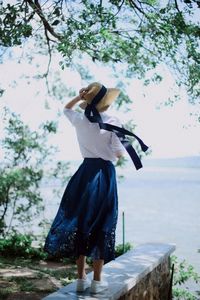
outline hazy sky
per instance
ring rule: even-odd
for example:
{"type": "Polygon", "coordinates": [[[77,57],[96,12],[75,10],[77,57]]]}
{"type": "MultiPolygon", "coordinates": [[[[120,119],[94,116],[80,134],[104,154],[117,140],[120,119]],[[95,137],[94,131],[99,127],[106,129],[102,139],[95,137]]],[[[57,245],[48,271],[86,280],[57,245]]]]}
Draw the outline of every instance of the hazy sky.
{"type": "MultiPolygon", "coordinates": [[[[173,78],[171,74],[163,64],[158,69],[164,77],[163,81],[159,84],[151,84],[146,87],[138,80],[133,80],[127,90],[128,95],[134,100],[131,106],[131,112],[125,114],[122,109],[118,112],[110,108],[108,113],[117,115],[123,123],[128,120],[132,119],[137,126],[135,132],[138,135],[143,139],[145,143],[151,147],[152,153],[151,157],[176,157],[194,155],[200,155],[200,141],[199,137],[200,129],[200,125],[190,117],[190,113],[198,109],[188,103],[187,96],[184,89],[180,90],[176,86],[173,78]],[[180,95],[180,99],[172,106],[164,106],[163,103],[176,92],[180,95]]],[[[19,65],[15,61],[7,60],[1,67],[0,77],[1,87],[5,88],[6,92],[0,100],[1,109],[6,105],[13,111],[20,114],[23,120],[30,125],[32,129],[37,129],[38,124],[45,120],[51,120],[55,118],[59,108],[62,112],[63,104],[58,101],[49,101],[50,109],[45,109],[46,89],[43,81],[32,81],[28,85],[26,79],[22,78],[19,80],[22,74],[34,74],[35,70],[34,66],[24,62],[19,65]],[[17,81],[18,85],[12,83],[13,79],[17,81]],[[39,89],[39,94],[36,93],[39,89]]],[[[57,158],[69,160],[81,159],[81,157],[76,140],[74,128],[69,123],[65,116],[61,115],[59,119],[59,132],[49,141],[59,146],[60,151],[57,158]]],[[[54,60],[52,66],[52,71],[60,70],[62,81],[68,87],[72,87],[78,90],[82,85],[81,79],[78,73],[70,71],[66,69],[63,71],[59,69],[58,61],[54,60]]],[[[95,76],[95,80],[100,81],[108,87],[114,87],[115,81],[107,68],[103,69],[93,65],[91,69],[95,76]]],[[[41,68],[46,68],[46,61],[42,61],[41,68]]],[[[0,133],[2,137],[2,122],[1,124],[0,133]]],[[[64,102],[70,100],[66,98],[64,102]]]]}

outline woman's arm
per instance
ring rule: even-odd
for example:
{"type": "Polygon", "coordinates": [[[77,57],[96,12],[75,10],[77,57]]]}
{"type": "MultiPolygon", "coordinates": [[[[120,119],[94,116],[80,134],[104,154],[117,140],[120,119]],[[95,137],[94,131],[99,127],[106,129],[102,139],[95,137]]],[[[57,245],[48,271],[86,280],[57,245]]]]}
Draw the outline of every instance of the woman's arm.
{"type": "Polygon", "coordinates": [[[71,109],[73,108],[75,104],[79,102],[79,101],[84,99],[84,96],[87,92],[88,91],[84,88],[83,88],[79,91],[79,95],[74,98],[67,103],[64,108],[71,109]]]}
{"type": "Polygon", "coordinates": [[[115,153],[116,157],[119,159],[123,157],[124,155],[124,153],[119,151],[120,152],[115,153]]]}
{"type": "Polygon", "coordinates": [[[68,102],[64,107],[64,108],[71,109],[73,108],[75,104],[79,102],[81,100],[80,96],[81,95],[77,96],[68,102]]]}

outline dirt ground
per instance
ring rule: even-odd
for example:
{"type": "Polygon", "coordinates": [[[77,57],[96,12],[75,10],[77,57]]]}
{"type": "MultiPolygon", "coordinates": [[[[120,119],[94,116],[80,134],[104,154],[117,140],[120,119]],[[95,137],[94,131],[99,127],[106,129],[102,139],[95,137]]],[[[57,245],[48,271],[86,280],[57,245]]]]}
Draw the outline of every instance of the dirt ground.
{"type": "MultiPolygon", "coordinates": [[[[68,284],[74,280],[75,280],[77,273],[75,264],[71,262],[39,261],[34,261],[29,259],[17,258],[19,259],[8,258],[4,258],[0,257],[0,300],[39,300],[63,286],[68,284]]],[[[91,271],[91,269],[87,264],[87,272],[91,271]]]]}

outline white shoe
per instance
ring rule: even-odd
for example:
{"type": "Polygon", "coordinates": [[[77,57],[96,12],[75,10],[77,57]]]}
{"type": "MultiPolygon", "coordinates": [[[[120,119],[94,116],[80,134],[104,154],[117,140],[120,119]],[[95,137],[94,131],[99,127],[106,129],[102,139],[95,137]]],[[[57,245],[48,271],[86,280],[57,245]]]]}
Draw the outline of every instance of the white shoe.
{"type": "Polygon", "coordinates": [[[78,292],[82,292],[86,290],[90,285],[91,284],[89,280],[87,279],[77,279],[76,291],[78,292]]]}
{"type": "Polygon", "coordinates": [[[100,293],[108,288],[108,284],[107,282],[99,281],[92,280],[91,285],[91,290],[90,288],[91,293],[98,294],[96,293],[100,293]]]}

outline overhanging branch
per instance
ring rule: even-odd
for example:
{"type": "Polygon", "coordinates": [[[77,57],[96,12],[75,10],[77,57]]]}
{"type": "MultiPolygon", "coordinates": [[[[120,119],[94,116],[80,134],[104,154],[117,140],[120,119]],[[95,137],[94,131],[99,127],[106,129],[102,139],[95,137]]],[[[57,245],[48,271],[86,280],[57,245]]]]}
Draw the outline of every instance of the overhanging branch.
{"type": "Polygon", "coordinates": [[[181,12],[178,6],[177,0],[175,0],[175,6],[178,12],[181,12]]]}
{"type": "Polygon", "coordinates": [[[142,10],[143,9],[139,7],[135,2],[136,1],[130,0],[129,1],[130,5],[134,8],[136,9],[142,14],[146,16],[146,13],[142,10]]]}
{"type": "Polygon", "coordinates": [[[58,33],[55,32],[53,28],[49,23],[45,17],[43,13],[42,9],[38,1],[39,0],[35,0],[34,2],[31,0],[26,0],[27,2],[37,14],[40,18],[42,21],[46,31],[47,31],[53,36],[60,41],[61,37],[58,33]]]}

